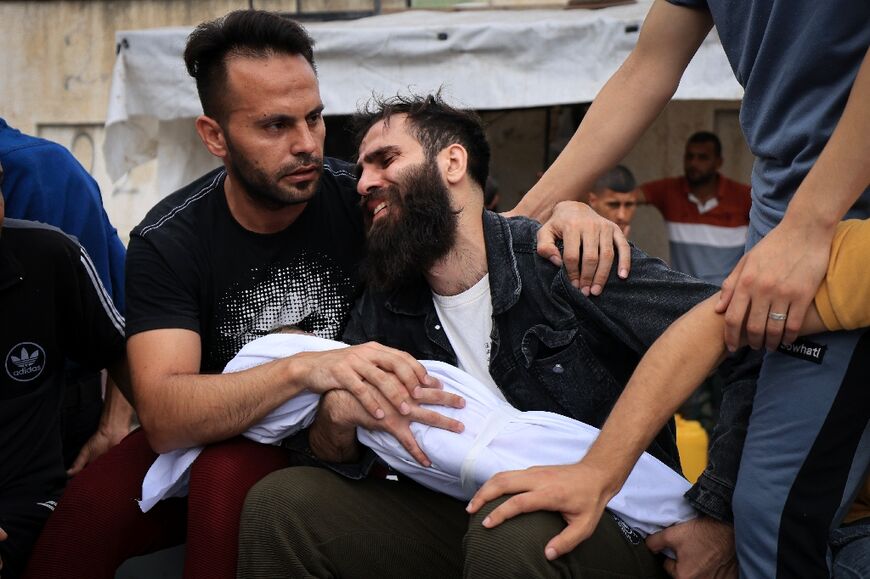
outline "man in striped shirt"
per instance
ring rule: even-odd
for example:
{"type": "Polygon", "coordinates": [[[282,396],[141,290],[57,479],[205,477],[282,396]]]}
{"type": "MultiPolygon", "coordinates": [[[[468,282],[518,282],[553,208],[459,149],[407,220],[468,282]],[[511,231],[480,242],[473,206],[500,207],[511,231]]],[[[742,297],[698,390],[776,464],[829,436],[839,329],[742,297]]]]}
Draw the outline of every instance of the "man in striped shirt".
{"type": "Polygon", "coordinates": [[[687,140],[684,159],[684,176],[668,178],[641,185],[642,200],[659,208],[667,224],[672,268],[716,285],[721,285],[743,254],[748,228],[751,201],[749,186],[732,180],[719,173],[723,160],[720,141],[714,133],[698,131],[687,140]]]}

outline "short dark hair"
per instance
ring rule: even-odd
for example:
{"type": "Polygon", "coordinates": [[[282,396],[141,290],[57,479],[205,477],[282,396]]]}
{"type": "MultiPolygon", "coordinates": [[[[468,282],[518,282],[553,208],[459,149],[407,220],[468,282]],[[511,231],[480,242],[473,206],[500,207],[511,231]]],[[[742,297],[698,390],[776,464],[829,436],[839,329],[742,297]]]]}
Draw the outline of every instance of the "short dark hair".
{"type": "Polygon", "coordinates": [[[188,73],[195,79],[203,110],[206,115],[220,121],[224,116],[223,102],[226,86],[226,64],[228,56],[240,56],[254,58],[264,58],[277,54],[302,55],[316,71],[313,54],[314,42],[305,30],[297,23],[276,13],[259,10],[237,10],[215,20],[199,24],[188,38],[184,58],[188,73]]]}
{"type": "Polygon", "coordinates": [[[626,167],[622,165],[618,165],[602,175],[595,183],[593,191],[598,194],[602,193],[605,189],[609,189],[615,192],[622,193],[628,193],[636,189],[636,181],[631,171],[626,167]]]}
{"type": "Polygon", "coordinates": [[[705,131],[701,131],[695,133],[689,137],[686,144],[695,144],[712,143],[714,146],[714,151],[717,157],[722,157],[722,147],[721,142],[717,135],[711,132],[705,131]]]}
{"type": "Polygon", "coordinates": [[[440,92],[426,96],[411,95],[405,96],[398,95],[390,98],[374,97],[360,110],[352,118],[351,126],[355,134],[355,144],[358,151],[362,140],[370,128],[380,121],[385,121],[395,115],[403,114],[407,116],[410,131],[417,139],[430,159],[434,159],[440,151],[452,144],[461,144],[468,153],[468,173],[483,191],[489,174],[490,150],[483,124],[479,116],[472,111],[460,110],[445,103],[440,92]]]}

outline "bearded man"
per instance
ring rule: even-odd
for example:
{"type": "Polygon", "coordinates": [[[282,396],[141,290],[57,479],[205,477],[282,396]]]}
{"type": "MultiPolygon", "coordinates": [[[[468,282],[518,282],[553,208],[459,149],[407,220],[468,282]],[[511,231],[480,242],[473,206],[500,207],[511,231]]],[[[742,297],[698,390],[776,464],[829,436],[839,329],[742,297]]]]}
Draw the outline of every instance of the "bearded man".
{"type": "MultiPolygon", "coordinates": [[[[717,289],[668,268],[634,249],[631,278],[611,284],[601,296],[589,296],[572,285],[565,270],[536,255],[537,222],[522,218],[507,219],[483,209],[483,188],[488,172],[490,151],[479,119],[434,97],[401,97],[377,103],[357,118],[360,141],[357,185],[368,230],[363,271],[368,289],[357,302],[342,340],[355,345],[372,339],[404,350],[416,357],[458,365],[518,409],[556,412],[597,426],[605,420],[640,357],[671,322],[717,289]]],[[[270,474],[249,492],[240,535],[240,577],[513,577],[664,576],[660,560],[625,522],[606,515],[588,540],[576,547],[570,522],[578,489],[571,486],[577,465],[523,470],[526,486],[485,505],[467,505],[406,481],[349,480],[324,469],[294,468],[270,474]],[[490,515],[498,504],[517,516],[497,525],[490,515]]],[[[686,497],[704,516],[653,536],[653,544],[672,547],[683,568],[691,567],[699,550],[715,565],[731,561],[730,496],[755,378],[752,372],[727,375],[725,428],[714,443],[710,469],[686,497]]],[[[344,391],[331,391],[326,396],[334,401],[312,430],[313,451],[326,460],[356,458],[355,426],[368,422],[364,409],[344,391]]],[[[647,451],[679,472],[672,423],[657,435],[647,451]]],[[[700,577],[714,574],[699,565],[693,569],[700,577]]],[[[757,370],[757,358],[742,368],[757,370]]]]}

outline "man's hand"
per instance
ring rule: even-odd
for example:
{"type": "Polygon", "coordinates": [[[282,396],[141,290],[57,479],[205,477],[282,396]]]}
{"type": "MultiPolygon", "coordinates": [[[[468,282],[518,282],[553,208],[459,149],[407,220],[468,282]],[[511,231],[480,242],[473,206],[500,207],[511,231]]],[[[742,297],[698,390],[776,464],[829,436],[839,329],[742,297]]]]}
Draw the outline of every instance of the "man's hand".
{"type": "Polygon", "coordinates": [[[317,416],[308,435],[312,450],[319,459],[331,462],[348,462],[356,459],[358,455],[356,436],[356,426],[370,430],[389,432],[421,465],[428,466],[432,463],[419,446],[410,429],[410,422],[416,422],[455,432],[462,432],[465,425],[419,405],[424,404],[447,406],[458,408],[464,407],[465,401],[460,397],[439,389],[422,388],[407,415],[400,415],[385,402],[376,390],[371,396],[388,410],[383,419],[375,419],[365,410],[357,397],[348,391],[336,389],[329,391],[321,401],[317,416]]]}
{"type": "Polygon", "coordinates": [[[566,528],[548,542],[545,548],[545,555],[548,560],[552,560],[571,551],[593,533],[599,522],[605,506],[615,493],[606,492],[602,474],[582,462],[572,465],[534,467],[518,471],[508,471],[497,474],[484,484],[472,498],[467,508],[468,513],[475,513],[488,502],[506,494],[516,494],[491,512],[483,522],[484,527],[492,528],[519,514],[543,510],[560,512],[567,523],[566,528]],[[582,488],[584,492],[578,492],[577,488],[582,488]]]}
{"type": "Polygon", "coordinates": [[[67,476],[71,477],[76,475],[85,467],[120,442],[129,433],[129,429],[112,430],[101,426],[88,440],[83,446],[74,462],[67,471],[67,476]]]}
{"type": "Polygon", "coordinates": [[[664,566],[666,571],[675,579],[736,579],[738,575],[734,543],[733,526],[705,516],[699,518],[675,525],[647,537],[646,542],[648,548],[656,553],[669,548],[676,554],[676,560],[666,559],[664,566]]]}
{"type": "Polygon", "coordinates": [[[631,250],[626,238],[616,224],[600,216],[586,204],[578,202],[564,201],[556,205],[550,218],[541,228],[538,233],[538,254],[558,266],[565,265],[571,283],[586,295],[600,295],[611,271],[615,253],[618,253],[618,275],[624,279],[629,275],[631,260],[631,250]],[[560,238],[563,242],[564,254],[560,255],[556,242],[560,238]]]}
{"type": "Polygon", "coordinates": [[[797,337],[807,311],[826,272],[834,230],[811,224],[802,224],[785,220],[776,227],[749,252],[742,258],[723,284],[719,302],[715,308],[718,313],[725,313],[725,341],[730,352],[739,348],[743,334],[748,344],[756,350],[764,346],[773,351],[782,343],[791,344],[797,337]]]}
{"type": "Polygon", "coordinates": [[[299,363],[301,379],[310,391],[321,394],[337,389],[348,390],[371,416],[379,420],[387,416],[391,406],[401,415],[410,415],[415,402],[423,399],[425,389],[441,389],[440,383],[428,375],[424,367],[409,354],[374,342],[330,351],[301,353],[295,356],[299,363]]]}
{"type": "Polygon", "coordinates": [[[121,361],[112,368],[106,382],[106,388],[105,399],[99,425],[97,430],[82,447],[77,457],[67,472],[67,476],[72,477],[79,473],[85,466],[99,457],[121,441],[129,434],[134,414],[134,409],[122,393],[112,376],[121,376],[128,386],[128,373],[125,361],[121,361]]]}

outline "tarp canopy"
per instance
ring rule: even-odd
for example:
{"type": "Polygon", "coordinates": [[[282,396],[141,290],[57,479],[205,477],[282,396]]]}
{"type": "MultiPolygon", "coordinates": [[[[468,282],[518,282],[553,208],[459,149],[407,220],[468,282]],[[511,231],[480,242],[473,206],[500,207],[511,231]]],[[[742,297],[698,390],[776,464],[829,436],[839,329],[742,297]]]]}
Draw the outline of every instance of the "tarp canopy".
{"type": "MultiPolygon", "coordinates": [[[[350,114],[373,93],[389,95],[411,89],[419,93],[443,89],[450,103],[481,110],[524,108],[591,101],[633,47],[652,0],[642,0],[637,3],[595,10],[500,10],[444,12],[410,11],[349,21],[305,24],[316,43],[315,54],[326,115],[350,114]]],[[[188,182],[216,163],[197,141],[191,119],[202,113],[193,80],[185,72],[182,55],[189,27],[118,32],[119,51],[112,81],[104,147],[109,175],[115,180],[137,165],[159,158],[158,187],[165,192],[188,182]]],[[[739,100],[742,95],[714,30],[705,41],[689,67],[674,98],[681,99],[739,100]]]]}

